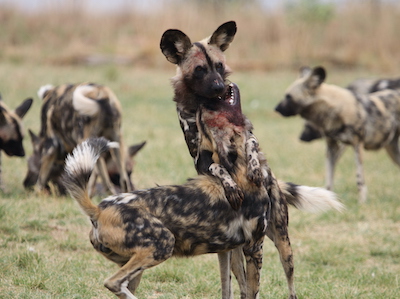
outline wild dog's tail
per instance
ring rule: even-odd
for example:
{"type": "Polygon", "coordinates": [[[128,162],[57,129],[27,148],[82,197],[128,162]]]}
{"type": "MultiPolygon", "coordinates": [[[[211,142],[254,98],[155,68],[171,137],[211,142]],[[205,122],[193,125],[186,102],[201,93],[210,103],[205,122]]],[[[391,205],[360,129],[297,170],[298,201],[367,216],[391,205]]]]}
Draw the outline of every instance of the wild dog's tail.
{"type": "Polygon", "coordinates": [[[70,194],[78,203],[84,212],[92,219],[97,219],[98,215],[98,208],[91,200],[88,193],[88,182],[97,161],[101,154],[110,148],[119,146],[118,142],[109,142],[107,139],[103,138],[91,138],[84,141],[75,148],[72,153],[67,156],[66,161],[64,180],[65,186],[70,194]]]}
{"type": "Polygon", "coordinates": [[[339,201],[335,193],[330,191],[323,188],[298,185],[291,183],[280,181],[278,181],[279,187],[286,197],[288,203],[292,205],[301,210],[313,213],[322,212],[326,211],[330,209],[334,209],[340,211],[344,210],[344,205],[339,201]]]}
{"type": "Polygon", "coordinates": [[[44,85],[40,87],[37,93],[39,98],[43,100],[47,94],[47,92],[53,89],[54,87],[53,85],[49,84],[45,85],[44,85]]]}
{"type": "Polygon", "coordinates": [[[98,87],[93,85],[87,84],[83,84],[85,85],[80,85],[75,88],[73,95],[72,103],[75,110],[84,115],[93,116],[99,113],[100,107],[96,97],[98,93],[98,87]]]}

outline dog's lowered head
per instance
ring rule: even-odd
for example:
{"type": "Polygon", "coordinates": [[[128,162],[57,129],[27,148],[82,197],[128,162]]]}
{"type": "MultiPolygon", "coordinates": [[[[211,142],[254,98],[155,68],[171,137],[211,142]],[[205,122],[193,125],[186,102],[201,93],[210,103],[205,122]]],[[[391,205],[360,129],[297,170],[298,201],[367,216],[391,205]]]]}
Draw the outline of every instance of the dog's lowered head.
{"type": "Polygon", "coordinates": [[[13,111],[8,108],[2,100],[0,95],[0,150],[2,150],[9,156],[16,156],[21,157],[25,156],[25,152],[22,141],[24,136],[23,131],[22,119],[30,108],[32,104],[33,100],[31,98],[27,99],[19,106],[13,111]]]}
{"type": "Polygon", "coordinates": [[[164,32],[161,39],[160,47],[167,60],[177,65],[178,67],[176,76],[171,80],[175,90],[175,102],[185,101],[185,105],[192,105],[192,109],[197,109],[198,102],[195,97],[215,98],[222,96],[225,92],[228,84],[226,79],[230,72],[230,68],[226,65],[224,52],[233,40],[237,29],[235,21],[231,21],[223,24],[209,37],[198,42],[192,43],[189,37],[181,31],[176,29],[170,29],[164,32]]]}

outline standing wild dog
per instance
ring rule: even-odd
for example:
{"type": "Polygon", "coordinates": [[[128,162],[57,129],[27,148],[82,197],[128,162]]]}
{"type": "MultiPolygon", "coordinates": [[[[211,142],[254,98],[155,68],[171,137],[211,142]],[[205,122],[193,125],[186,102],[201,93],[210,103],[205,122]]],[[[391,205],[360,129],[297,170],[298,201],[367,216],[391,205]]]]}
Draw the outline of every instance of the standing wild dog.
{"type": "MultiPolygon", "coordinates": [[[[177,105],[178,116],[185,138],[190,153],[194,159],[198,173],[211,174],[217,178],[223,183],[225,194],[232,207],[240,211],[243,197],[243,191],[229,172],[230,164],[223,162],[233,158],[230,147],[226,147],[215,156],[202,156],[199,151],[199,142],[205,138],[207,130],[199,131],[199,124],[196,120],[196,115],[204,103],[236,100],[235,96],[239,94],[236,86],[228,84],[226,79],[230,71],[226,64],[223,53],[232,41],[236,32],[236,22],[228,22],[223,24],[208,38],[192,44],[189,38],[179,30],[168,30],[163,34],[160,45],[162,52],[170,62],[178,65],[177,74],[172,80],[175,93],[174,101],[177,105]]],[[[333,194],[320,188],[313,188],[276,181],[269,169],[265,159],[261,155],[263,179],[263,183],[268,191],[268,195],[271,199],[270,217],[266,234],[276,245],[286,274],[291,298],[296,298],[293,282],[293,266],[292,253],[287,229],[288,221],[287,203],[308,210],[317,209],[323,202],[327,208],[331,205],[326,203],[337,203],[333,194]]],[[[232,269],[238,281],[241,292],[241,298],[246,298],[246,277],[243,265],[243,258],[239,248],[232,251],[232,269]]],[[[229,276],[229,253],[220,253],[219,257],[222,285],[223,298],[232,298],[229,276]]],[[[250,178],[255,178],[251,171],[253,162],[257,165],[253,150],[257,149],[257,143],[251,132],[251,123],[243,116],[248,137],[247,146],[246,162],[250,171],[245,174],[250,178]]],[[[225,111],[222,110],[219,116],[213,121],[221,126],[220,134],[230,130],[229,122],[222,122],[225,111]]],[[[249,179],[255,186],[258,180],[249,179]]]]}
{"type": "MultiPolygon", "coordinates": [[[[75,146],[87,138],[103,136],[108,139],[119,143],[120,147],[111,149],[112,156],[121,174],[120,183],[122,190],[127,191],[131,190],[125,167],[125,155],[121,131],[121,109],[120,104],[116,96],[108,87],[91,83],[84,83],[80,84],[67,84],[56,87],[47,85],[42,87],[38,93],[43,100],[41,115],[41,127],[39,135],[35,140],[33,157],[28,164],[28,172],[23,184],[28,187],[32,182],[37,183],[39,190],[47,188],[52,175],[56,177],[60,175],[62,171],[66,155],[71,152],[75,146]],[[41,161],[37,170],[37,161],[41,161]],[[35,176],[38,170],[37,182],[35,176]]],[[[116,193],[108,175],[104,159],[102,157],[97,164],[97,169],[107,187],[112,193],[116,193]]]]}
{"type": "Polygon", "coordinates": [[[25,156],[25,152],[22,141],[24,134],[23,130],[22,119],[30,108],[32,104],[33,100],[31,98],[27,99],[19,106],[13,111],[8,108],[3,101],[0,94],[0,190],[2,187],[1,151],[3,151],[9,156],[16,156],[21,157],[25,156]]]}
{"type": "MultiPolygon", "coordinates": [[[[356,94],[363,95],[368,94],[387,89],[400,89],[400,78],[394,79],[375,79],[359,78],[350,83],[346,88],[352,92],[356,94]]],[[[300,136],[300,140],[308,142],[318,139],[323,137],[322,133],[320,132],[318,127],[316,127],[310,122],[306,121],[302,132],[300,136]]]]}
{"type": "Polygon", "coordinates": [[[333,186],[334,168],[346,145],[350,145],[354,148],[357,167],[357,183],[359,191],[359,201],[364,202],[367,197],[367,189],[364,178],[362,162],[362,154],[363,148],[367,150],[377,150],[384,147],[395,164],[400,165],[400,153],[398,143],[400,131],[400,90],[384,90],[367,95],[355,94],[347,89],[324,83],[326,73],[323,67],[317,67],[313,69],[307,68],[301,68],[300,76],[286,91],[284,99],[277,105],[276,110],[284,116],[300,115],[320,131],[326,137],[327,145],[327,158],[326,187],[331,190],[333,186]]]}
{"type": "MultiPolygon", "coordinates": [[[[247,160],[244,147],[244,134],[235,134],[234,141],[237,145],[233,150],[235,159],[228,161],[235,166],[235,177],[239,186],[243,191],[243,201],[240,210],[233,210],[226,198],[220,180],[210,175],[201,175],[189,180],[184,185],[163,186],[110,196],[102,200],[99,205],[92,204],[88,191],[88,182],[96,161],[102,152],[113,144],[103,138],[97,139],[89,139],[78,145],[66,159],[66,174],[64,181],[72,197],[76,199],[82,209],[90,218],[92,225],[90,240],[94,248],[105,257],[118,264],[121,268],[112,276],[104,281],[105,286],[119,298],[135,299],[134,293],[139,284],[143,271],[159,264],[172,256],[187,257],[210,253],[226,252],[241,246],[246,257],[248,268],[248,273],[252,281],[260,278],[261,248],[267,222],[266,218],[269,205],[268,198],[265,188],[259,188],[247,179],[247,160]]],[[[248,286],[248,298],[258,298],[258,280],[248,286]]],[[[212,149],[206,145],[212,141],[208,138],[201,141],[201,149],[212,149]]]]}

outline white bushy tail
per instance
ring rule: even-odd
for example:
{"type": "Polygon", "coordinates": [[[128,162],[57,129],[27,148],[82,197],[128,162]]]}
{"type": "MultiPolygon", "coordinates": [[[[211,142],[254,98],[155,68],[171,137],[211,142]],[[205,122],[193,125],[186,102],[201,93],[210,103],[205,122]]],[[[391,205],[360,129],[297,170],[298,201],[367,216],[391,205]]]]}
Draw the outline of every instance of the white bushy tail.
{"type": "Polygon", "coordinates": [[[292,205],[301,210],[313,213],[324,212],[331,209],[334,209],[338,211],[343,211],[345,207],[338,199],[336,194],[334,192],[318,187],[313,187],[298,185],[290,183],[279,181],[279,186],[286,197],[288,203],[292,205]]]}
{"type": "Polygon", "coordinates": [[[103,138],[91,138],[86,140],[80,144],[67,156],[66,161],[64,180],[65,186],[69,193],[78,203],[84,212],[92,219],[97,219],[98,211],[98,207],[92,203],[88,193],[88,183],[97,161],[101,154],[111,148],[117,147],[120,145],[116,142],[109,142],[107,139],[103,138]]]}

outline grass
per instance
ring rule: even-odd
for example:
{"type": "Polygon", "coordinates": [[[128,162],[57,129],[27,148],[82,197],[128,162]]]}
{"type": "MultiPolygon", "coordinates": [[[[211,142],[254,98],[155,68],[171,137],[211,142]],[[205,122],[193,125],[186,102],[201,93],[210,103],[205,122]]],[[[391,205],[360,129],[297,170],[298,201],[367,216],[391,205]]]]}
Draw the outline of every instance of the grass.
{"type": "MultiPolygon", "coordinates": [[[[336,174],[336,191],[348,209],[342,214],[331,212],[320,215],[307,214],[290,208],[290,236],[295,255],[295,268],[296,286],[299,298],[397,298],[400,291],[400,248],[398,240],[400,231],[399,176],[398,170],[383,151],[365,153],[365,171],[370,197],[366,204],[358,205],[355,177],[355,164],[352,151],[348,150],[339,163],[336,174]]],[[[114,298],[102,285],[103,280],[118,268],[93,250],[88,239],[90,223],[70,197],[41,196],[23,191],[22,184],[26,169],[26,159],[3,157],[3,176],[6,189],[0,196],[0,298],[114,298]]],[[[169,79],[174,73],[173,66],[166,70],[145,69],[107,65],[101,66],[62,66],[4,63],[0,75],[0,89],[7,104],[13,108],[26,97],[34,96],[34,103],[25,120],[25,127],[38,131],[40,102],[35,94],[39,86],[47,83],[58,84],[67,82],[90,81],[107,84],[115,91],[123,105],[123,131],[127,145],[147,140],[147,144],[137,157],[133,179],[139,189],[161,184],[181,183],[188,177],[195,175],[194,167],[187,151],[175,112],[169,79]]],[[[273,112],[273,108],[282,97],[285,89],[297,76],[296,72],[286,71],[264,72],[235,72],[230,78],[241,87],[243,110],[255,125],[255,132],[274,172],[278,178],[306,185],[322,186],[324,182],[324,142],[302,143],[297,139],[303,123],[299,118],[283,118],[273,112]]],[[[138,298],[219,298],[220,286],[216,255],[207,255],[189,259],[173,259],[145,272],[137,294],[138,298]]],[[[275,246],[267,239],[265,243],[260,298],[287,298],[287,286],[275,246]]],[[[365,73],[328,70],[328,81],[342,86],[365,73]]],[[[33,152],[28,137],[24,141],[27,154],[33,152]]]]}

